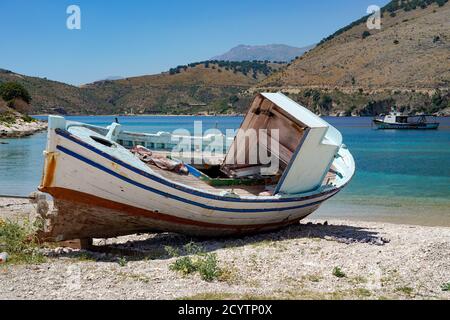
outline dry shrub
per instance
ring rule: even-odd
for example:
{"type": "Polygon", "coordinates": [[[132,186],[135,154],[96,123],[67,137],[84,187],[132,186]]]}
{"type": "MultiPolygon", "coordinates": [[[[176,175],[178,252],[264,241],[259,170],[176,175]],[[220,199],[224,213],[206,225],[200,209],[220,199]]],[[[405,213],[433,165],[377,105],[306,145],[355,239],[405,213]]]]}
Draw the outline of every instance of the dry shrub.
{"type": "Polygon", "coordinates": [[[17,99],[14,99],[9,102],[8,103],[9,107],[23,114],[28,114],[31,110],[31,109],[30,105],[23,100],[19,98],[15,98],[17,99]]]}
{"type": "Polygon", "coordinates": [[[0,97],[0,114],[5,113],[9,111],[6,102],[4,102],[0,97]]]}

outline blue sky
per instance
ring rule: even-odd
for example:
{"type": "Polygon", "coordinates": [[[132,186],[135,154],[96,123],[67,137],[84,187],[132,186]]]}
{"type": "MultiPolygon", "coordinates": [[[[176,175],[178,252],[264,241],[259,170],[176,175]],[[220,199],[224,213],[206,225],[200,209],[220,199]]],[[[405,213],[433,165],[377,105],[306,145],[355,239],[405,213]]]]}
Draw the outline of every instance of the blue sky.
{"type": "Polygon", "coordinates": [[[77,85],[113,76],[132,76],[157,73],[178,65],[207,59],[222,53],[239,44],[261,45],[266,44],[286,44],[300,47],[315,43],[345,25],[366,14],[367,7],[372,4],[383,6],[388,0],[322,0],[318,1],[286,0],[167,0],[163,1],[149,0],[78,0],[0,0],[1,28],[0,67],[23,74],[42,77],[77,85]],[[81,10],[81,30],[70,30],[66,28],[67,15],[66,10],[69,5],[78,5],[81,10]]]}

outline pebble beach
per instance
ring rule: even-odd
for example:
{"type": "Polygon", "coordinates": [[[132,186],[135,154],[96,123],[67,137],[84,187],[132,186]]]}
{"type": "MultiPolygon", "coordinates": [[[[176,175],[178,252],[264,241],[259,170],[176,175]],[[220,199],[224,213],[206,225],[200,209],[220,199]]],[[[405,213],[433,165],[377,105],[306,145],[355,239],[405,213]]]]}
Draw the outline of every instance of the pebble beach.
{"type": "MultiPolygon", "coordinates": [[[[450,299],[448,284],[450,280],[450,228],[339,220],[318,220],[313,218],[304,220],[298,225],[274,232],[239,238],[213,239],[198,239],[170,233],[154,234],[140,234],[108,239],[94,239],[93,250],[84,250],[60,247],[54,244],[44,244],[41,249],[47,260],[39,264],[0,264],[0,299],[220,299],[450,299]],[[193,243],[207,253],[215,253],[222,276],[212,281],[205,281],[196,273],[185,275],[173,270],[171,266],[178,258],[170,255],[168,248],[182,252],[188,243],[193,243]]],[[[0,219],[20,221],[34,215],[35,207],[25,199],[4,199],[0,200],[0,219]]]]}

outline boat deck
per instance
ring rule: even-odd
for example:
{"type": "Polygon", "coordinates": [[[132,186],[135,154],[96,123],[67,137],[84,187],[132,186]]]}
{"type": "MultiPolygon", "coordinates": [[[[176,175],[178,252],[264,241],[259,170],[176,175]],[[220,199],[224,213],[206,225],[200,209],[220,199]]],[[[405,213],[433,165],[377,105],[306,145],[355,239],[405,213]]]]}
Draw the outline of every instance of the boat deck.
{"type": "MultiPolygon", "coordinates": [[[[216,186],[211,185],[200,179],[192,175],[193,174],[185,175],[179,174],[174,172],[161,169],[154,165],[148,165],[154,172],[171,181],[183,184],[191,187],[209,192],[218,194],[224,191],[228,191],[236,194],[240,196],[257,196],[264,192],[273,192],[276,186],[275,184],[269,185],[250,185],[216,186]]],[[[333,183],[334,179],[336,178],[336,174],[332,172],[328,172],[322,184],[329,184],[333,183]]]]}
{"type": "Polygon", "coordinates": [[[190,174],[186,175],[179,174],[174,172],[161,169],[154,165],[149,165],[150,168],[156,173],[171,181],[183,184],[194,188],[203,190],[207,192],[217,193],[218,194],[224,191],[232,192],[240,196],[258,196],[262,192],[267,191],[274,190],[275,185],[253,185],[249,186],[245,185],[223,186],[213,186],[198,178],[190,174]]]}

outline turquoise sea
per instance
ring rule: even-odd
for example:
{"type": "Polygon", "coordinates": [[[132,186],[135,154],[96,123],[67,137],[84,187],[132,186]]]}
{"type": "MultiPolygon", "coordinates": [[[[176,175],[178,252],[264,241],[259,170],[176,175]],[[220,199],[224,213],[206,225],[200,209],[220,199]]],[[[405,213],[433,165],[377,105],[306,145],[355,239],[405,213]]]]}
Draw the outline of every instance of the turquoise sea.
{"type": "MultiPolygon", "coordinates": [[[[371,118],[330,118],[324,118],[340,130],[344,137],[344,141],[354,156],[357,167],[356,175],[347,188],[334,198],[323,205],[313,216],[323,218],[339,218],[407,223],[413,224],[450,226],[450,118],[438,118],[441,125],[438,131],[420,131],[376,130],[371,127],[371,118]]],[[[0,144],[0,194],[26,195],[35,190],[39,183],[43,165],[42,152],[45,146],[46,134],[41,133],[30,137],[19,139],[2,139],[8,144],[0,144]]],[[[136,117],[118,117],[125,130],[145,132],[172,131],[179,128],[193,130],[194,121],[203,121],[203,129],[216,128],[221,130],[239,128],[242,117],[144,116],[136,117]]],[[[113,116],[74,116],[67,119],[104,126],[114,121],[113,116]]]]}

